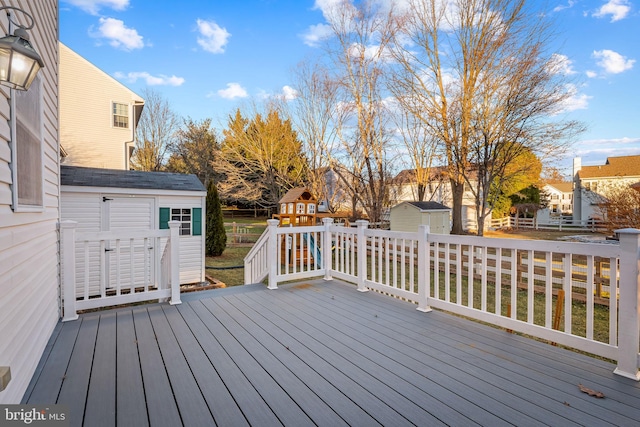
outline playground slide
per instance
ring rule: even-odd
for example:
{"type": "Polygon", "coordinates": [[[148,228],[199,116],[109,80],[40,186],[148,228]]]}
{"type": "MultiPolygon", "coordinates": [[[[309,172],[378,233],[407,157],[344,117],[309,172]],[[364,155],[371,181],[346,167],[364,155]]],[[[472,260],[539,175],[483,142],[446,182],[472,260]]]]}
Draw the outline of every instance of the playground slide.
{"type": "Polygon", "coordinates": [[[306,242],[308,243],[309,249],[313,255],[314,257],[314,261],[316,265],[322,265],[321,262],[321,251],[319,247],[315,244],[315,240],[313,236],[308,233],[303,233],[303,237],[306,242]]]}

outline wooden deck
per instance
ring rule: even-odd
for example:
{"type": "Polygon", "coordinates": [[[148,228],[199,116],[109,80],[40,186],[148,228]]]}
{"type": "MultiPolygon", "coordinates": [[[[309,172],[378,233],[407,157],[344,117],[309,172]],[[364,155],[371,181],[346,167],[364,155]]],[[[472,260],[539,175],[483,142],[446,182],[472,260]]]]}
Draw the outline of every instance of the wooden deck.
{"type": "Polygon", "coordinates": [[[615,375],[611,364],[436,311],[427,314],[415,310],[415,305],[372,292],[360,293],[353,286],[337,282],[309,281],[270,291],[258,285],[184,294],[182,305],[154,304],[81,315],[79,320],[58,325],[22,403],[68,405],[72,425],[101,426],[127,425],[178,426],[275,426],[405,425],[568,426],[640,425],[640,384],[615,375]],[[606,395],[599,399],[580,391],[579,384],[606,395]]]}

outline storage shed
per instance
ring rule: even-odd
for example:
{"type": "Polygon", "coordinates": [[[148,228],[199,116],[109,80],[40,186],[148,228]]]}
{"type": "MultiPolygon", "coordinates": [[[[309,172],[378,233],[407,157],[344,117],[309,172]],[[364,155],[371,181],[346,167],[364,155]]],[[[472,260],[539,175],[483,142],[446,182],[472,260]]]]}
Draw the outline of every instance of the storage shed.
{"type": "Polygon", "coordinates": [[[450,234],[450,217],[451,209],[441,203],[430,201],[423,202],[413,201],[405,201],[391,208],[390,219],[390,229],[393,231],[402,231],[417,232],[419,225],[430,225],[430,233],[445,234],[450,234]]]}
{"type": "MultiPolygon", "coordinates": [[[[77,222],[77,232],[86,232],[166,229],[170,220],[181,221],[180,236],[180,284],[188,284],[205,282],[205,235],[203,227],[206,208],[206,190],[195,175],[157,172],[131,171],[67,166],[62,165],[61,170],[61,220],[72,220],[77,222]]],[[[162,255],[162,248],[150,248],[156,257],[162,255]]]]}

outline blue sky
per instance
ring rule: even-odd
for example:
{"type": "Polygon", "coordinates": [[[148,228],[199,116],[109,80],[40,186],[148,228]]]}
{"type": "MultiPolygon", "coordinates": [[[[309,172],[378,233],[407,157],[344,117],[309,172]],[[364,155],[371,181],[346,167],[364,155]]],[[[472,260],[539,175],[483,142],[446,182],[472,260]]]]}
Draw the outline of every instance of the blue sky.
{"type": "MultiPolygon", "coordinates": [[[[272,96],[290,94],[292,71],[301,60],[323,54],[316,41],[322,37],[326,22],[322,13],[326,6],[338,0],[184,0],[179,2],[160,0],[60,0],[60,41],[137,93],[148,87],[160,92],[179,115],[196,119],[212,118],[215,127],[221,130],[237,107],[272,96]]],[[[640,154],[640,7],[630,0],[549,0],[549,12],[558,30],[558,53],[566,56],[567,71],[575,81],[575,96],[566,109],[566,117],[582,121],[589,127],[560,165],[567,167],[574,156],[580,156],[584,165],[602,164],[608,156],[640,154]]]]}

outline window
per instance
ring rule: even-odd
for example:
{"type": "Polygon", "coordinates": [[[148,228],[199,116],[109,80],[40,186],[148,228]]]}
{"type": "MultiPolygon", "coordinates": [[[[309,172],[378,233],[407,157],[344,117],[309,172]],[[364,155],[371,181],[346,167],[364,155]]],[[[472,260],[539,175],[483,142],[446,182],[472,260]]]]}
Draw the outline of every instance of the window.
{"type": "Polygon", "coordinates": [[[190,208],[175,208],[161,207],[159,210],[159,229],[169,229],[169,221],[179,221],[181,224],[179,232],[180,235],[191,236],[189,235],[198,236],[202,235],[202,208],[198,207],[190,208]]]}
{"type": "Polygon", "coordinates": [[[128,104],[119,103],[113,102],[113,127],[122,128],[129,128],[129,121],[128,104]]]}
{"type": "Polygon", "coordinates": [[[180,231],[180,235],[191,235],[191,209],[186,208],[173,208],[171,211],[171,221],[180,221],[181,223],[180,231]]]}
{"type": "Polygon", "coordinates": [[[12,169],[14,183],[13,188],[13,209],[17,211],[41,211],[43,204],[42,121],[41,96],[42,87],[40,78],[38,75],[28,91],[13,90],[12,93],[14,100],[12,107],[15,112],[15,121],[14,140],[12,146],[12,161],[14,165],[12,169]]]}

